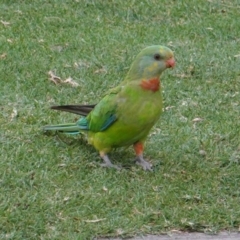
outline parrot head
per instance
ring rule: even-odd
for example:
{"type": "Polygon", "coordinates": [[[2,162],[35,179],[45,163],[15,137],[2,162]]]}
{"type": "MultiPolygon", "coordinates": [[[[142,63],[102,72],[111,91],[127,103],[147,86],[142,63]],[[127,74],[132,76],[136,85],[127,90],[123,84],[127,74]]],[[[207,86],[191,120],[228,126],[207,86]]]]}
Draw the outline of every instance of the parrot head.
{"type": "Polygon", "coordinates": [[[127,75],[127,80],[146,79],[159,78],[159,77],[163,71],[167,68],[173,68],[175,64],[175,61],[173,53],[170,49],[164,46],[156,45],[152,46],[150,46],[144,49],[138,54],[131,67],[127,75]]]}

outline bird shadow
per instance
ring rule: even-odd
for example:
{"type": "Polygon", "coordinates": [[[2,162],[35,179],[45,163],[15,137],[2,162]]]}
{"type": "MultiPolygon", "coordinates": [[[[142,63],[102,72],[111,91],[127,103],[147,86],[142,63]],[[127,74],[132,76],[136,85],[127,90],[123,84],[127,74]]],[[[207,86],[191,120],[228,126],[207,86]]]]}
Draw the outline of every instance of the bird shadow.
{"type": "MultiPolygon", "coordinates": [[[[88,144],[88,142],[85,136],[81,134],[79,135],[68,135],[64,133],[54,132],[48,133],[50,132],[46,132],[45,135],[50,136],[54,136],[55,140],[60,146],[65,147],[70,146],[78,149],[75,151],[79,151],[79,147],[81,147],[87,150],[87,154],[91,155],[95,155],[94,156],[93,164],[94,163],[98,165],[101,165],[102,161],[101,157],[98,154],[98,153],[92,145],[88,144]],[[92,154],[95,152],[97,154],[92,154]]],[[[108,155],[110,159],[113,164],[118,166],[122,169],[130,170],[131,169],[136,166],[136,162],[135,155],[131,147],[123,147],[121,148],[117,148],[112,150],[108,155]]],[[[159,170],[161,163],[159,162],[155,166],[154,164],[153,171],[159,170]]]]}

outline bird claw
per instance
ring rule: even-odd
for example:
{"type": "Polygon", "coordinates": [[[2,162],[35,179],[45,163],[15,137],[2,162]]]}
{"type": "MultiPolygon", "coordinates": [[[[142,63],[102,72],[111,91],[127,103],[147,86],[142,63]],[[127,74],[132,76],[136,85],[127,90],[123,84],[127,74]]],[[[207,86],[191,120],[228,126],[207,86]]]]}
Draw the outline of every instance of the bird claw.
{"type": "Polygon", "coordinates": [[[104,163],[100,164],[100,166],[110,168],[114,168],[118,170],[121,170],[121,168],[116,165],[112,164],[108,156],[106,154],[102,156],[102,158],[104,161],[104,163]]]}
{"type": "Polygon", "coordinates": [[[136,160],[135,160],[137,165],[143,166],[141,167],[146,171],[153,171],[152,168],[152,164],[144,160],[145,159],[141,156],[137,156],[136,160]]]}

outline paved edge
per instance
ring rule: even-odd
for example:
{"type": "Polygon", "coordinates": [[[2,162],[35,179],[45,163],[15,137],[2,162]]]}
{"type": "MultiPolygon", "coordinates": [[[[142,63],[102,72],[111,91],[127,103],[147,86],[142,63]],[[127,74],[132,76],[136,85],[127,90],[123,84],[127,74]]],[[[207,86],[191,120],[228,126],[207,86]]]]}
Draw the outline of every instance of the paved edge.
{"type": "Polygon", "coordinates": [[[172,232],[167,235],[152,235],[138,236],[131,238],[96,238],[93,240],[123,240],[121,239],[128,240],[224,240],[240,240],[240,232],[229,232],[225,231],[227,232],[221,232],[215,235],[206,234],[202,233],[190,233],[182,232],[172,233],[172,232]]]}

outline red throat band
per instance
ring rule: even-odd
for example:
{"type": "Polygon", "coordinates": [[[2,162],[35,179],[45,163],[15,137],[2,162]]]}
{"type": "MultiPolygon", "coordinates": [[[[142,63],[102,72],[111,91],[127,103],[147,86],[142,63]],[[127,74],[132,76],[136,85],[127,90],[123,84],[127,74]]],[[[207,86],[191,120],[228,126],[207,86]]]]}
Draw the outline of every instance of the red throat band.
{"type": "Polygon", "coordinates": [[[140,85],[143,89],[148,90],[155,92],[159,90],[160,88],[160,79],[156,78],[152,78],[154,79],[144,80],[142,80],[140,85]]]}

